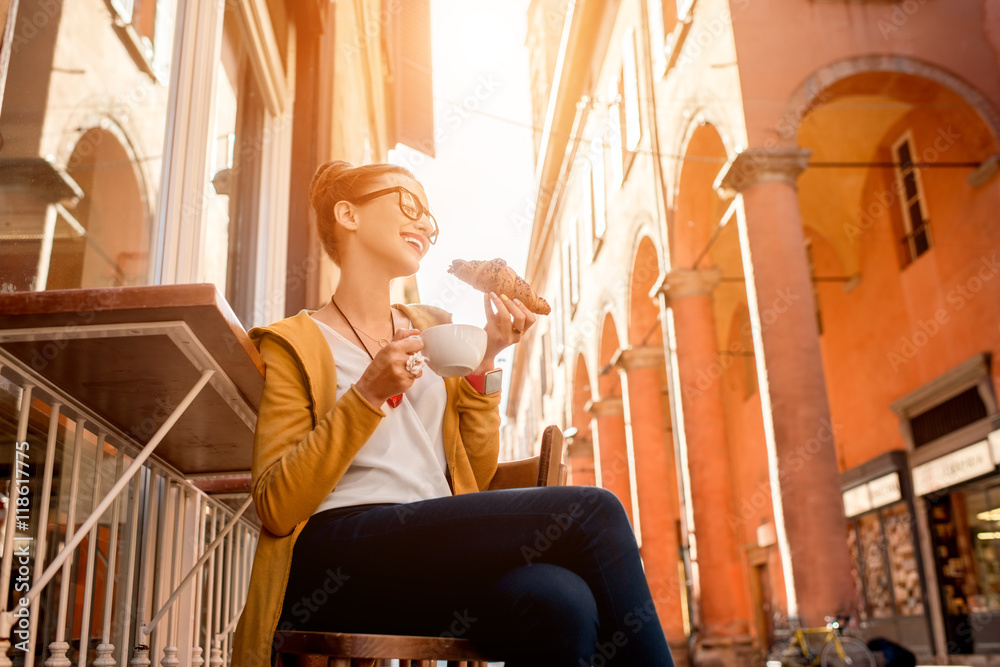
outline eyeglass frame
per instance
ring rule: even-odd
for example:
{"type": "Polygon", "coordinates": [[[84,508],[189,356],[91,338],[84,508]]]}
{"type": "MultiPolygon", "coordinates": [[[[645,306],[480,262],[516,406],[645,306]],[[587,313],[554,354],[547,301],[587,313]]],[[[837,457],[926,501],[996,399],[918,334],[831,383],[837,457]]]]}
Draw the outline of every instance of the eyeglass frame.
{"type": "Polygon", "coordinates": [[[431,245],[435,244],[440,232],[440,228],[435,218],[429,209],[425,208],[423,204],[420,200],[414,193],[402,186],[394,186],[363,195],[354,199],[353,203],[358,204],[365,203],[376,198],[395,192],[399,195],[398,200],[398,206],[400,210],[407,218],[418,222],[425,214],[433,226],[433,230],[428,236],[428,240],[431,245]],[[417,209],[417,216],[413,217],[404,209],[403,197],[404,193],[411,197],[417,209]]]}

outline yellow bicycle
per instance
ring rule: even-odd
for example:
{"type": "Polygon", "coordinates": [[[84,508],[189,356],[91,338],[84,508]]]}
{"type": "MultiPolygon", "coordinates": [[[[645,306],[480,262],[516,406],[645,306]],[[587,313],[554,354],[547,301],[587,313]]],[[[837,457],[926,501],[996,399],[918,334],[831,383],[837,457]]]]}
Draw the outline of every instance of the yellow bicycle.
{"type": "Polygon", "coordinates": [[[814,667],[819,664],[823,667],[876,667],[875,655],[868,648],[865,643],[855,638],[842,636],[841,629],[850,617],[826,617],[826,627],[797,628],[791,637],[776,641],[769,649],[766,660],[766,667],[814,667]],[[819,651],[813,651],[808,638],[823,635],[823,643],[819,651]]]}

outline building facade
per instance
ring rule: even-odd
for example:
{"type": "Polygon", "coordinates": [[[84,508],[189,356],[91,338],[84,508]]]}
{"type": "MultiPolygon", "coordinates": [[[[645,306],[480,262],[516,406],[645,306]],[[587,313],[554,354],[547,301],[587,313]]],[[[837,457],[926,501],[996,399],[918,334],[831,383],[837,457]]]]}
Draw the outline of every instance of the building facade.
{"type": "Polygon", "coordinates": [[[679,656],[747,662],[792,623],[823,625],[824,617],[849,613],[860,635],[898,640],[919,655],[954,661],[1000,653],[997,642],[1000,427],[996,398],[1000,371],[993,358],[1000,343],[1000,246],[998,161],[1000,121],[1000,12],[994,3],[972,0],[951,3],[788,0],[645,0],[533,4],[528,12],[536,123],[540,122],[536,172],[539,185],[526,278],[554,307],[515,353],[507,427],[530,438],[547,422],[570,429],[571,483],[599,485],[616,492],[632,519],[662,626],[679,656]]]}

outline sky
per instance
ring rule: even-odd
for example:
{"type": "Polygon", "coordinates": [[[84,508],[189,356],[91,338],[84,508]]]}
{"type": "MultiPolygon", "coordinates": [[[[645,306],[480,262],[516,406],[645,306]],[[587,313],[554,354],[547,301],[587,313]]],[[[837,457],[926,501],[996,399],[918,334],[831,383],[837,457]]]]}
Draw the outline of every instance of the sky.
{"type": "MultiPolygon", "coordinates": [[[[442,233],[425,258],[417,275],[421,302],[440,306],[453,313],[455,322],[485,325],[483,295],[446,272],[453,259],[490,259],[500,256],[523,277],[535,197],[528,56],[525,44],[527,0],[510,0],[500,3],[477,0],[431,0],[433,88],[436,136],[436,157],[432,159],[401,146],[388,158],[411,169],[422,183],[442,233]]],[[[508,367],[512,347],[498,361],[499,366],[508,367]]]]}

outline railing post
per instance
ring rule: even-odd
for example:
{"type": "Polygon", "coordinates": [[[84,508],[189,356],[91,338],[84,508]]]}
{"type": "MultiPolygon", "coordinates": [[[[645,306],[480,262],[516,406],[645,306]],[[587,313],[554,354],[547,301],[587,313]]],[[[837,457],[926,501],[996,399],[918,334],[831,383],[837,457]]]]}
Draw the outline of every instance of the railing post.
{"type": "MultiPolygon", "coordinates": [[[[54,467],[55,451],[61,407],[60,401],[53,401],[51,405],[50,417],[48,429],[42,489],[38,496],[41,505],[38,518],[35,546],[35,557],[33,579],[33,585],[41,573],[47,549],[48,525],[49,508],[54,467]]],[[[33,667],[35,655],[35,644],[38,625],[34,625],[35,630],[29,638],[28,650],[25,660],[26,667],[33,667]]],[[[30,619],[39,619],[39,599],[34,599],[31,604],[30,613],[30,619]]]]}
{"type": "MultiPolygon", "coordinates": [[[[78,667],[86,667],[89,655],[90,633],[90,626],[93,609],[94,570],[96,563],[96,551],[99,535],[100,525],[98,520],[90,529],[88,540],[84,593],[80,639],[80,648],[78,654],[78,667]]],[[[103,430],[99,432],[95,454],[94,475],[92,490],[91,512],[95,513],[100,503],[100,496],[103,457],[106,434],[103,430]]],[[[112,584],[109,580],[106,584],[112,584]]]]}
{"type": "MultiPolygon", "coordinates": [[[[67,655],[71,645],[64,641],[65,637],[66,618],[69,594],[71,563],[67,559],[62,568],[55,640],[49,644],[50,657],[44,663],[44,667],[71,667],[72,664],[67,655]]],[[[78,417],[75,422],[73,461],[71,471],[69,497],[73,499],[77,498],[79,487],[80,469],[86,420],[78,417]]],[[[65,540],[69,540],[75,528],[76,514],[76,502],[70,502],[67,512],[65,540]]]]}
{"type": "Polygon", "coordinates": [[[112,654],[114,650],[114,646],[109,643],[101,643],[97,648],[97,656],[93,663],[93,667],[115,667],[116,662],[112,654]]]}
{"type": "Polygon", "coordinates": [[[127,573],[123,597],[124,605],[121,613],[123,642],[121,646],[120,661],[122,665],[128,664],[128,638],[131,634],[132,618],[132,596],[135,579],[134,572],[136,557],[136,544],[138,537],[139,511],[142,482],[143,477],[149,475],[149,470],[143,470],[133,478],[133,494],[129,512],[128,543],[127,563],[124,570],[127,573]]]}
{"type": "Polygon", "coordinates": [[[140,645],[135,647],[134,652],[134,656],[129,663],[130,667],[150,667],[151,663],[149,659],[149,647],[146,645],[140,645]]]}
{"type": "MultiPolygon", "coordinates": [[[[20,475],[19,460],[20,446],[13,449],[6,511],[3,547],[2,570],[0,574],[0,623],[0,667],[11,667],[12,663],[7,655],[11,645],[10,640],[15,617],[7,607],[8,595],[14,554],[13,549],[17,500],[20,494],[20,475]]],[[[16,445],[26,441],[33,385],[29,383],[24,383],[20,398],[16,445]]]]}

